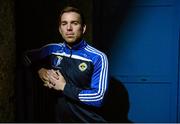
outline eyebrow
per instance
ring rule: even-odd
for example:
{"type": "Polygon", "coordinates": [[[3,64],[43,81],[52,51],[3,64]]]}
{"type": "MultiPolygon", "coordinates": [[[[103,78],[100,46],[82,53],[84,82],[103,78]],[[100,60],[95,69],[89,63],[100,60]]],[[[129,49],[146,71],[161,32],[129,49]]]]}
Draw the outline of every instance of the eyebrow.
{"type": "MultiPolygon", "coordinates": [[[[77,23],[82,23],[79,21],[74,21],[76,20],[70,22],[72,23],[76,22],[77,23]]],[[[60,22],[62,23],[67,23],[67,21],[65,20],[63,21],[60,22]]]]}
{"type": "Polygon", "coordinates": [[[80,23],[80,21],[72,21],[73,24],[75,22],[80,23]]]}

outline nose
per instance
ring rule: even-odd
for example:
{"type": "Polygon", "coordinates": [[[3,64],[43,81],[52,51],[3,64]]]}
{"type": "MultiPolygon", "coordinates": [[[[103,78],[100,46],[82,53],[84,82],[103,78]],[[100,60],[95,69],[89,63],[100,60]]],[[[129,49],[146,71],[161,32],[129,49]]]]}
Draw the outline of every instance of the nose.
{"type": "Polygon", "coordinates": [[[67,30],[72,30],[72,28],[71,24],[68,24],[67,26],[67,30]]]}

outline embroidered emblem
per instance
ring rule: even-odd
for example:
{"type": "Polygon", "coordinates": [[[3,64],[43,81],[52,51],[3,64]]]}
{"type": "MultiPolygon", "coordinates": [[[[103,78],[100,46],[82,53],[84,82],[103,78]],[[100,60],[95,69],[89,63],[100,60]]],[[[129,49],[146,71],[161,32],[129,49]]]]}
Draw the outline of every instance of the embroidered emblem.
{"type": "Polygon", "coordinates": [[[79,66],[79,68],[81,71],[85,71],[87,68],[87,64],[83,62],[83,64],[82,62],[79,66]]]}
{"type": "Polygon", "coordinates": [[[58,67],[60,65],[63,58],[64,57],[58,56],[56,56],[55,61],[56,61],[55,66],[58,67]]]}

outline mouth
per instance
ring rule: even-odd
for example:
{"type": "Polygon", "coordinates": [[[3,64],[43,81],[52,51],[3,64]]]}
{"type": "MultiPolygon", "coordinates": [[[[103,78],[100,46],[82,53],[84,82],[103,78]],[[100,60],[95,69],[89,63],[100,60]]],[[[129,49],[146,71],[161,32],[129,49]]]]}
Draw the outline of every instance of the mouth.
{"type": "Polygon", "coordinates": [[[75,35],[65,35],[68,37],[73,37],[75,35]]]}
{"type": "Polygon", "coordinates": [[[70,38],[74,37],[74,34],[66,34],[67,37],[70,38]]]}
{"type": "Polygon", "coordinates": [[[66,35],[74,35],[74,33],[72,32],[66,32],[66,35]]]}

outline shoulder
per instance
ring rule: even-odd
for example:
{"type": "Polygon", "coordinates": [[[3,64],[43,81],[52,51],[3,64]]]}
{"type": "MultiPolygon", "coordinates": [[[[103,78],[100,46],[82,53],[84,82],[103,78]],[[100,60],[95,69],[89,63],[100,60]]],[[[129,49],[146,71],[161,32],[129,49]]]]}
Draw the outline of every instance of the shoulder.
{"type": "Polygon", "coordinates": [[[105,53],[90,45],[87,45],[85,49],[87,52],[95,56],[100,56],[98,57],[102,56],[107,57],[105,53]]]}
{"type": "Polygon", "coordinates": [[[91,58],[95,61],[99,60],[100,61],[107,61],[107,57],[105,53],[92,46],[88,45],[87,45],[85,49],[89,55],[90,57],[91,55],[91,58]]]}
{"type": "Polygon", "coordinates": [[[52,51],[53,50],[54,51],[63,49],[64,45],[63,43],[50,43],[48,44],[47,44],[39,48],[39,50],[48,51],[52,51]]]}

